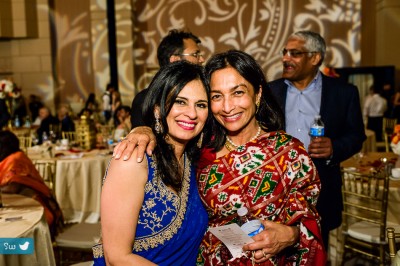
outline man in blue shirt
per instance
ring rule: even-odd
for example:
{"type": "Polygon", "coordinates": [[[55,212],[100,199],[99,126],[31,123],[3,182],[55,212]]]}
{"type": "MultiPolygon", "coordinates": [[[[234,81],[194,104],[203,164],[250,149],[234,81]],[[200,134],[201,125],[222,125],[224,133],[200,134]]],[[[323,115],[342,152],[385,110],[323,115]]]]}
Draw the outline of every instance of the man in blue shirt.
{"type": "Polygon", "coordinates": [[[338,79],[325,76],[319,70],[325,56],[326,48],[324,39],[317,33],[309,31],[300,31],[290,35],[282,52],[283,71],[282,78],[274,81],[269,84],[272,92],[285,114],[285,128],[286,132],[301,140],[304,144],[317,168],[321,181],[321,191],[317,205],[317,209],[321,217],[321,229],[325,247],[328,248],[329,231],[339,227],[341,223],[343,205],[342,201],[340,163],[360,151],[363,143],[366,138],[364,128],[358,90],[355,86],[343,82],[338,79]],[[316,115],[320,115],[325,126],[325,137],[310,139],[309,132],[310,126],[316,115]]]}

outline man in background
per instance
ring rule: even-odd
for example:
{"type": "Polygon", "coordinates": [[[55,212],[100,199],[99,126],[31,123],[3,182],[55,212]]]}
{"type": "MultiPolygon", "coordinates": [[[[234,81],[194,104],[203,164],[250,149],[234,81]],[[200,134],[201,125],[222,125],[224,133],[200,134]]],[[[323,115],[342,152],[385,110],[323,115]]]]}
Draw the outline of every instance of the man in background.
{"type": "Polygon", "coordinates": [[[285,128],[286,132],[302,141],[307,149],[317,168],[321,182],[321,190],[317,205],[317,210],[321,217],[321,229],[325,248],[328,248],[329,231],[339,227],[342,221],[342,211],[343,207],[341,189],[341,180],[340,163],[360,151],[363,143],[366,138],[364,128],[359,98],[358,89],[354,86],[343,82],[338,79],[325,76],[318,70],[324,60],[326,48],[324,39],[317,33],[309,31],[300,31],[290,35],[282,52],[283,73],[282,78],[271,82],[270,87],[272,92],[285,114],[285,128]],[[309,136],[310,125],[316,115],[320,115],[325,126],[325,136],[311,140],[309,136]]]}
{"type": "Polygon", "coordinates": [[[380,95],[381,91],[375,86],[370,86],[370,94],[366,98],[363,109],[363,113],[367,126],[367,128],[375,132],[376,140],[378,141],[382,141],[382,137],[383,119],[384,115],[388,108],[387,100],[380,95]]]}
{"type": "MultiPolygon", "coordinates": [[[[204,61],[203,55],[201,54],[199,46],[201,42],[199,38],[191,33],[184,31],[180,31],[175,29],[170,31],[168,35],[164,37],[158,47],[157,52],[157,56],[160,67],[162,67],[176,61],[185,60],[190,62],[196,64],[202,65],[204,61]]],[[[142,117],[142,107],[145,97],[147,93],[147,89],[144,89],[136,95],[132,102],[131,113],[131,120],[132,128],[144,125],[142,117]]]]}
{"type": "Polygon", "coordinates": [[[106,90],[102,97],[102,101],[103,107],[102,105],[103,110],[103,114],[105,121],[106,125],[110,119],[112,115],[112,95],[115,90],[114,86],[110,83],[108,83],[106,89],[106,90]]]}

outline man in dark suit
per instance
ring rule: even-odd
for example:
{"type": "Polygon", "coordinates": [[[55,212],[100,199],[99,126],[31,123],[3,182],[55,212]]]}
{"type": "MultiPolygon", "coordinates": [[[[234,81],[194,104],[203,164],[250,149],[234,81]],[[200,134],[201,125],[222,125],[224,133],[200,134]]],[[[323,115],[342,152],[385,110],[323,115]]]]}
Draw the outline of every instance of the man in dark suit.
{"type": "Polygon", "coordinates": [[[272,92],[285,114],[285,126],[286,132],[301,140],[304,144],[318,170],[321,182],[321,191],[317,205],[317,209],[321,217],[321,227],[323,239],[326,248],[328,247],[329,231],[340,226],[343,206],[342,202],[341,185],[340,163],[360,151],[363,143],[366,138],[364,128],[358,90],[355,86],[342,82],[338,79],[324,76],[319,70],[324,58],[326,49],[324,39],[317,33],[306,31],[300,31],[291,35],[288,39],[285,47],[282,52],[283,58],[283,73],[282,78],[274,81],[269,84],[272,92]],[[325,136],[310,140],[309,129],[314,117],[319,114],[325,125],[325,136]]]}

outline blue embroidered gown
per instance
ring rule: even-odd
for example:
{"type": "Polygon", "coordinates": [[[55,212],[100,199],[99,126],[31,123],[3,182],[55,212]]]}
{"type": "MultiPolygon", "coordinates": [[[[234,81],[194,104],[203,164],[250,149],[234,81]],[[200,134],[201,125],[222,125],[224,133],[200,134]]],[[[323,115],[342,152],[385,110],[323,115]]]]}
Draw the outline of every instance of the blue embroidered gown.
{"type": "MultiPolygon", "coordinates": [[[[177,194],[167,187],[161,180],[157,173],[154,162],[151,157],[147,156],[149,168],[149,176],[145,188],[145,196],[139,216],[133,249],[132,253],[139,255],[159,265],[195,265],[199,246],[207,227],[208,219],[207,214],[202,204],[197,190],[195,168],[191,166],[189,160],[185,158],[185,171],[181,191],[177,194]]],[[[94,265],[105,265],[105,262],[101,243],[93,248],[94,258],[94,265]]]]}

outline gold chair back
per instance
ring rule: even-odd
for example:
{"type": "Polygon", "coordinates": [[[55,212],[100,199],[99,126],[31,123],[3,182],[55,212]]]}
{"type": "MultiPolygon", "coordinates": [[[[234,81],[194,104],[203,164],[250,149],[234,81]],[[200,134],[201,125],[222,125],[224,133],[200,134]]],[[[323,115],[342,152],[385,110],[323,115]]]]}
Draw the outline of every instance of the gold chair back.
{"type": "Polygon", "coordinates": [[[54,193],[55,185],[55,178],[56,164],[54,160],[37,160],[33,162],[36,168],[46,184],[54,193]]]}
{"type": "Polygon", "coordinates": [[[19,141],[20,149],[24,151],[26,153],[28,148],[32,146],[32,137],[30,136],[22,136],[18,137],[19,141]]]}
{"type": "Polygon", "coordinates": [[[396,233],[394,228],[390,228],[387,228],[387,237],[389,249],[389,255],[391,262],[393,262],[395,258],[397,251],[396,242],[400,242],[400,233],[398,232],[396,233]]]}
{"type": "Polygon", "coordinates": [[[74,131],[62,131],[61,135],[62,137],[62,139],[68,139],[70,143],[75,142],[77,140],[76,136],[76,132],[74,131]]]}
{"type": "Polygon", "coordinates": [[[383,136],[382,136],[385,143],[385,150],[386,152],[390,152],[390,147],[391,137],[394,131],[394,128],[397,123],[397,118],[388,118],[384,117],[383,120],[383,126],[382,130],[383,136]]]}
{"type": "MultiPolygon", "coordinates": [[[[352,253],[361,254],[372,260],[378,260],[380,265],[385,265],[386,233],[386,219],[388,199],[389,175],[384,171],[361,173],[357,172],[352,169],[342,169],[342,179],[343,213],[342,233],[343,235],[343,256],[342,261],[344,262],[348,259],[347,255],[352,253]]],[[[373,265],[376,265],[374,261],[373,265]]]]}

